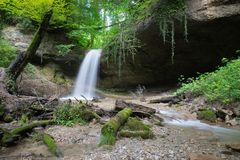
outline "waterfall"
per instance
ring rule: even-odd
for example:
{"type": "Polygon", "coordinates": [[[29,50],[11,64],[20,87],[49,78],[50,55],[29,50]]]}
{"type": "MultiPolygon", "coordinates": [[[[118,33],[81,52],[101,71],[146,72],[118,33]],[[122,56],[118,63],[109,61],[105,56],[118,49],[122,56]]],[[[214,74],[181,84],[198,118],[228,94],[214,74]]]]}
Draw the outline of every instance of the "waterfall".
{"type": "Polygon", "coordinates": [[[81,99],[85,98],[89,100],[90,100],[97,96],[96,95],[95,90],[96,92],[97,76],[99,66],[99,62],[102,50],[103,49],[91,49],[86,55],[80,67],[76,82],[75,83],[74,89],[71,96],[62,98],[64,99],[73,99],[78,98],[76,99],[81,99]]]}

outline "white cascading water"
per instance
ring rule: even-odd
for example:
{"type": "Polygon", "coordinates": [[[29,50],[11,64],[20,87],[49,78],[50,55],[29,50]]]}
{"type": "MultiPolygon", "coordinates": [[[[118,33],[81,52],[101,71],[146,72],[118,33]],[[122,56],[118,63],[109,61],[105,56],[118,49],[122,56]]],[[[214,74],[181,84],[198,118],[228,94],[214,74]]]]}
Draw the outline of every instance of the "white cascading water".
{"type": "Polygon", "coordinates": [[[83,99],[85,98],[89,100],[90,100],[97,96],[96,95],[95,90],[96,92],[97,76],[99,66],[99,62],[102,50],[103,49],[91,49],[86,55],[80,67],[80,70],[77,77],[77,81],[76,79],[74,90],[71,96],[63,98],[64,99],[83,99]]]}

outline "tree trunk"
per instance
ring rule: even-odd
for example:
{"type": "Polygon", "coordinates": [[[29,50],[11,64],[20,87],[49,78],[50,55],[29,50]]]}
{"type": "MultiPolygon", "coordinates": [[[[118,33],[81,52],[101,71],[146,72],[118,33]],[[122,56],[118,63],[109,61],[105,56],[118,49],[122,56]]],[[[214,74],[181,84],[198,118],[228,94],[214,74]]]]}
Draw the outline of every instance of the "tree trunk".
{"type": "Polygon", "coordinates": [[[9,69],[8,71],[11,76],[12,79],[15,80],[16,80],[21,73],[24,69],[28,63],[34,55],[36,52],[41,42],[48,27],[50,19],[51,19],[52,13],[53,11],[51,10],[47,12],[46,12],[40,25],[37,31],[34,36],[32,41],[30,45],[25,53],[26,54],[18,54],[17,58],[12,62],[8,69],[9,69]]]}

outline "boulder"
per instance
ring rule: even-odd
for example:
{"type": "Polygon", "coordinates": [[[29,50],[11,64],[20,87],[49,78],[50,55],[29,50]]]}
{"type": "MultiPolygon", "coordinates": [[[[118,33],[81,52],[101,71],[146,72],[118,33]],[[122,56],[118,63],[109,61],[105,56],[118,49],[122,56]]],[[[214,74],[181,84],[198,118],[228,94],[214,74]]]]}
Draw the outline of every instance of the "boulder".
{"type": "Polygon", "coordinates": [[[126,63],[122,64],[121,75],[122,76],[118,77],[118,65],[111,61],[108,66],[104,61],[101,65],[101,86],[109,88],[114,87],[123,87],[136,86],[139,84],[145,85],[147,87],[157,85],[163,85],[176,83],[181,74],[187,77],[195,76],[197,72],[213,71],[221,62],[222,57],[228,58],[236,56],[235,52],[239,49],[240,34],[239,30],[240,26],[240,0],[232,0],[228,1],[224,0],[187,0],[188,43],[186,42],[183,35],[184,30],[183,25],[176,20],[175,25],[175,48],[174,63],[171,62],[171,44],[169,43],[164,44],[162,36],[160,34],[159,26],[156,22],[156,18],[150,17],[138,25],[137,32],[138,37],[144,45],[138,50],[138,54],[135,55],[134,61],[129,57],[126,63]]]}

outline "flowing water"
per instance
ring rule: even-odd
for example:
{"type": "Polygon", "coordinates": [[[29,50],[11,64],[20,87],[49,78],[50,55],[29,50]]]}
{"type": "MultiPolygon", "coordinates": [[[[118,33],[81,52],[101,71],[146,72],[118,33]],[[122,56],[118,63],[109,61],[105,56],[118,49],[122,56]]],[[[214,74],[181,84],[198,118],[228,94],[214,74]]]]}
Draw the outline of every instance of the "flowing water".
{"type": "Polygon", "coordinates": [[[95,92],[96,91],[97,77],[98,70],[99,66],[99,62],[102,50],[100,49],[91,49],[86,55],[80,67],[76,82],[75,83],[74,89],[72,94],[70,96],[62,98],[63,99],[86,99],[90,100],[97,96],[95,92]]]}
{"type": "Polygon", "coordinates": [[[194,130],[198,129],[199,130],[211,131],[211,132],[215,134],[215,135],[218,139],[221,142],[236,143],[236,142],[240,143],[240,132],[239,130],[231,129],[226,128],[214,125],[207,124],[202,122],[198,120],[186,118],[181,113],[171,110],[159,110],[160,114],[164,117],[165,124],[175,126],[191,128],[194,130]]]}

